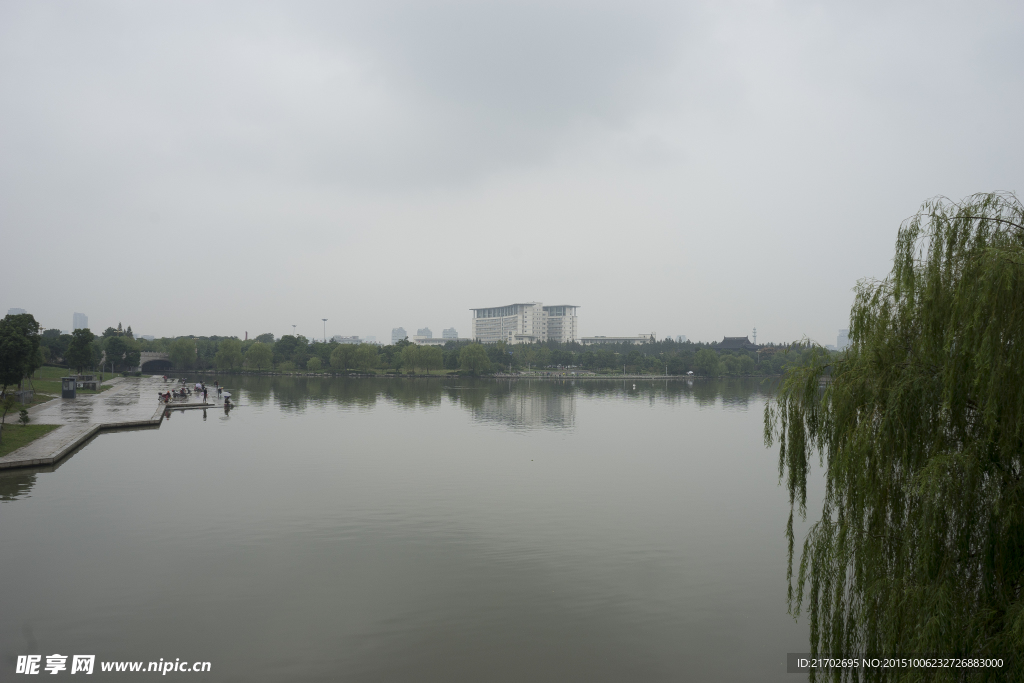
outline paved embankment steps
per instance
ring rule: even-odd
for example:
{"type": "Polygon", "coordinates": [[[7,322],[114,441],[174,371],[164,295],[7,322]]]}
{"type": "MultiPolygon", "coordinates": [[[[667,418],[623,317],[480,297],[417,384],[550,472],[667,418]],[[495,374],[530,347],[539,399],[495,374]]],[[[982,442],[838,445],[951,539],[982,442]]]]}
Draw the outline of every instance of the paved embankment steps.
{"type": "Polygon", "coordinates": [[[154,409],[152,400],[157,392],[167,386],[160,378],[118,379],[116,386],[99,394],[79,396],[75,399],[56,399],[35,407],[30,413],[33,422],[41,424],[60,424],[58,428],[0,459],[0,470],[13,468],[55,465],[103,431],[160,427],[166,409],[179,410],[206,408],[215,408],[219,404],[203,403],[157,404],[154,409]]]}

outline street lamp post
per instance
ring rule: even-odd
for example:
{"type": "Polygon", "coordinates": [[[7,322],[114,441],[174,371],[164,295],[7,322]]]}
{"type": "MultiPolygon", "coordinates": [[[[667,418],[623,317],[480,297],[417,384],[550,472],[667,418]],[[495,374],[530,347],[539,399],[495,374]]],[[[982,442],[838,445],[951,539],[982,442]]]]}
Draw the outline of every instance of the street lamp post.
{"type": "Polygon", "coordinates": [[[324,343],[326,343],[326,321],[329,319],[324,318],[322,320],[324,324],[324,343]]]}

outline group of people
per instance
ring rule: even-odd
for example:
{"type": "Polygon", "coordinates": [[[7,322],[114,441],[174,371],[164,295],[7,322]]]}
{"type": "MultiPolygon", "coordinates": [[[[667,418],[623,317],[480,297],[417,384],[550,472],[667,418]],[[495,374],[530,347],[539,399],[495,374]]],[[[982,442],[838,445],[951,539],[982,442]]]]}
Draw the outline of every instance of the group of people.
{"type": "MultiPolygon", "coordinates": [[[[186,385],[185,380],[181,380],[181,388],[164,392],[159,392],[158,395],[163,402],[169,402],[173,399],[187,399],[195,393],[198,397],[201,393],[204,404],[208,399],[209,390],[203,382],[196,382],[194,385],[194,391],[186,385]]],[[[215,381],[215,386],[218,396],[223,396],[225,406],[230,405],[230,393],[224,391],[222,386],[219,385],[219,381],[215,381]]],[[[169,380],[165,374],[164,381],[169,380]]]]}

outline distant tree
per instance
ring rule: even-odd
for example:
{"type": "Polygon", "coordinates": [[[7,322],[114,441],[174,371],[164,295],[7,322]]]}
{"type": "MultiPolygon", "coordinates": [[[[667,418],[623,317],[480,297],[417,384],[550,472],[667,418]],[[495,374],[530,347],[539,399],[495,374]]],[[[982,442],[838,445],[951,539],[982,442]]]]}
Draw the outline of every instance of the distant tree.
{"type": "Polygon", "coordinates": [[[489,371],[491,366],[487,353],[482,344],[476,343],[472,343],[463,348],[459,356],[460,368],[475,375],[481,374],[489,371]]]}
{"type": "Polygon", "coordinates": [[[32,314],[8,315],[0,321],[0,384],[4,392],[9,385],[20,384],[23,378],[30,375],[40,365],[39,352],[39,334],[32,314]]]}
{"type": "Polygon", "coordinates": [[[330,358],[330,365],[336,371],[341,371],[351,366],[351,360],[356,346],[349,344],[340,344],[331,351],[330,358]]]}
{"type": "Polygon", "coordinates": [[[257,336],[253,341],[265,344],[269,346],[274,344],[274,335],[271,333],[265,333],[257,336]]]}
{"type": "Polygon", "coordinates": [[[251,368],[261,371],[271,367],[273,360],[273,353],[270,347],[266,344],[261,342],[257,342],[250,347],[245,356],[246,365],[251,368]]]}
{"type": "Polygon", "coordinates": [[[373,344],[359,344],[356,349],[353,355],[352,363],[355,368],[361,371],[366,372],[379,366],[379,356],[377,347],[373,344]]]}
{"type": "Polygon", "coordinates": [[[70,368],[76,370],[80,375],[84,369],[93,366],[93,342],[95,338],[92,332],[87,328],[80,328],[73,331],[71,341],[65,354],[64,358],[70,368]]]}
{"type": "Polygon", "coordinates": [[[308,360],[306,366],[307,370],[311,371],[316,373],[321,371],[322,367],[322,360],[318,357],[314,356],[308,360]]]}
{"type": "Polygon", "coordinates": [[[240,367],[243,358],[241,348],[241,342],[236,338],[230,338],[219,341],[215,357],[215,364],[218,369],[227,370],[234,370],[240,367]]]}
{"type": "Polygon", "coordinates": [[[92,368],[100,367],[103,360],[104,353],[103,338],[99,339],[94,339],[93,343],[90,346],[90,351],[92,356],[91,363],[92,368]]]}
{"type": "Polygon", "coordinates": [[[743,355],[739,357],[738,367],[737,369],[739,374],[746,375],[752,375],[755,371],[755,363],[754,359],[747,355],[743,355]]]}
{"type": "Polygon", "coordinates": [[[401,356],[401,361],[402,367],[408,371],[415,371],[416,368],[421,367],[421,347],[414,344],[409,344],[402,349],[401,356]]]}
{"type": "Polygon", "coordinates": [[[171,361],[176,369],[182,370],[191,368],[195,363],[197,356],[196,344],[193,339],[185,337],[179,337],[171,343],[168,353],[171,361]]]}
{"type": "Polygon", "coordinates": [[[850,348],[838,356],[815,347],[807,364],[791,368],[774,400],[765,407],[765,443],[779,442],[780,479],[786,477],[791,511],[787,530],[791,581],[794,562],[793,511],[806,514],[807,485],[814,461],[825,465],[823,512],[804,540],[796,586],[790,586],[790,610],[799,615],[806,595],[812,652],[841,657],[849,653],[939,653],[952,657],[1009,657],[1002,669],[893,669],[876,677],[851,675],[843,680],[928,681],[1024,681],[1024,439],[1024,208],[1013,194],[975,195],[958,204],[945,199],[929,201],[899,229],[893,269],[885,281],[860,281],[851,312],[850,348]]]}
{"type": "Polygon", "coordinates": [[[420,347],[419,356],[419,363],[428,374],[432,371],[443,368],[443,352],[441,348],[437,346],[420,347]]]}
{"type": "Polygon", "coordinates": [[[107,362],[112,364],[112,366],[121,366],[123,363],[124,356],[128,348],[127,341],[124,336],[114,336],[106,339],[105,349],[107,362]]]}
{"type": "Polygon", "coordinates": [[[48,363],[62,361],[72,338],[71,335],[62,335],[59,329],[50,329],[42,333],[40,340],[40,346],[48,349],[49,353],[48,363]]]}
{"type": "Polygon", "coordinates": [[[283,335],[277,342],[273,344],[273,353],[274,363],[281,363],[286,361],[293,360],[293,356],[299,344],[298,337],[291,335],[283,335]]]}
{"type": "Polygon", "coordinates": [[[127,345],[123,359],[125,369],[130,370],[134,370],[140,366],[141,354],[141,346],[130,335],[126,335],[127,345]]]}
{"type": "Polygon", "coordinates": [[[697,373],[708,377],[714,377],[721,374],[721,362],[717,353],[709,348],[702,348],[695,354],[694,361],[694,368],[697,373]]]}

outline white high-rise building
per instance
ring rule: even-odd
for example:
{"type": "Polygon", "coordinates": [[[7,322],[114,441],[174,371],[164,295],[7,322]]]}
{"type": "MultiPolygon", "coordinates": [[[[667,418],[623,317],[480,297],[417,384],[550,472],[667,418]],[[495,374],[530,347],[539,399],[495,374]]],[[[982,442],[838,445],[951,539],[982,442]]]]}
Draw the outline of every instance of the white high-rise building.
{"type": "Polygon", "coordinates": [[[393,328],[391,336],[391,343],[394,344],[408,337],[406,330],[402,327],[396,327],[398,328],[393,328]]]}
{"type": "Polygon", "coordinates": [[[429,328],[421,328],[417,330],[416,336],[426,338],[432,338],[432,332],[429,328]]]}
{"type": "Polygon", "coordinates": [[[88,319],[86,315],[81,313],[73,313],[73,330],[88,328],[88,319]]]}
{"type": "Polygon", "coordinates": [[[14,308],[9,308],[7,315],[18,315],[27,313],[26,309],[14,308]]]}
{"type": "Polygon", "coordinates": [[[836,349],[841,351],[847,348],[850,344],[848,334],[849,336],[849,329],[840,329],[838,332],[836,349]]]}
{"type": "Polygon", "coordinates": [[[576,310],[579,306],[569,305],[545,306],[538,302],[512,304],[499,307],[472,309],[472,338],[483,343],[491,343],[502,341],[512,344],[550,341],[565,342],[574,342],[578,340],[578,324],[576,310]]]}
{"type": "Polygon", "coordinates": [[[442,339],[451,339],[453,340],[458,339],[458,335],[457,331],[454,327],[452,328],[447,328],[443,330],[442,335],[442,339]]]}

